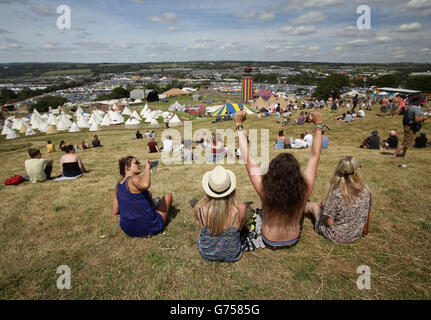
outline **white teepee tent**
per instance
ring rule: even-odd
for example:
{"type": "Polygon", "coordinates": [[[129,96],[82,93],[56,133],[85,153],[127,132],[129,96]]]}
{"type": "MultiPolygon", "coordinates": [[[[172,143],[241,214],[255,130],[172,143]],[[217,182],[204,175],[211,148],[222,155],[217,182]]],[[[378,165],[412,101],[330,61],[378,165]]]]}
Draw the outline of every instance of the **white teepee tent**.
{"type": "Polygon", "coordinates": [[[90,128],[89,131],[93,132],[101,130],[100,129],[98,124],[94,122],[90,128]]]}
{"type": "Polygon", "coordinates": [[[86,117],[83,116],[79,118],[77,124],[79,127],[80,128],[90,128],[91,126],[87,120],[86,117]]]}
{"type": "Polygon", "coordinates": [[[181,124],[181,121],[177,115],[175,113],[175,115],[169,122],[169,126],[175,126],[181,124]]]}
{"type": "Polygon", "coordinates": [[[126,106],[121,114],[123,115],[130,116],[131,116],[132,113],[131,113],[130,109],[126,106]]]}
{"type": "Polygon", "coordinates": [[[69,130],[70,133],[76,132],[80,132],[81,131],[79,127],[76,123],[77,122],[73,122],[73,123],[70,129],[69,130]]]}
{"type": "Polygon", "coordinates": [[[40,126],[39,127],[39,131],[42,132],[47,132],[48,128],[48,126],[49,126],[47,121],[42,121],[40,126]]]}
{"type": "Polygon", "coordinates": [[[135,118],[140,121],[142,120],[142,119],[136,111],[133,111],[132,115],[130,116],[135,118]]]}
{"type": "Polygon", "coordinates": [[[58,122],[56,127],[57,131],[67,131],[69,129],[64,120],[65,119],[60,119],[58,122]]]}
{"type": "Polygon", "coordinates": [[[25,135],[28,136],[32,136],[38,134],[30,127],[28,127],[26,132],[25,135]]]}
{"type": "Polygon", "coordinates": [[[150,128],[160,128],[160,126],[157,120],[155,119],[154,118],[151,122],[151,123],[149,127],[150,128]]]}
{"type": "Polygon", "coordinates": [[[109,115],[110,114],[105,114],[105,115],[100,125],[103,126],[108,126],[110,125],[112,120],[111,119],[109,115]]]}
{"type": "Polygon", "coordinates": [[[6,140],[14,139],[19,137],[19,136],[15,131],[11,129],[8,133],[6,137],[6,140]]]}

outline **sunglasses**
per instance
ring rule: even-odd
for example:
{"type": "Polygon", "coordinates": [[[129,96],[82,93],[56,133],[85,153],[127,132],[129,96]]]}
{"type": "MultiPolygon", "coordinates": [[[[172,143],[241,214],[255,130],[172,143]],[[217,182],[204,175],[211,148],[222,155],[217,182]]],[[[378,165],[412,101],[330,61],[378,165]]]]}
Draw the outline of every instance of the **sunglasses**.
{"type": "Polygon", "coordinates": [[[141,164],[137,159],[134,164],[133,162],[132,165],[135,164],[136,166],[140,166],[141,164]]]}

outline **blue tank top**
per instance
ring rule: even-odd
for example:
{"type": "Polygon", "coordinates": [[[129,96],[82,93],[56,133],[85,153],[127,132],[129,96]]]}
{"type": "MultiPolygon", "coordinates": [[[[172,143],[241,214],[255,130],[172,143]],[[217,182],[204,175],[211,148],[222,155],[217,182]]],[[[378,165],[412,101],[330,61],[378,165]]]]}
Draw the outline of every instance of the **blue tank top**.
{"type": "Polygon", "coordinates": [[[118,183],[117,188],[117,197],[120,214],[120,227],[126,234],[132,237],[145,237],[157,234],[158,233],[163,230],[164,224],[163,218],[161,216],[153,207],[153,203],[148,190],[146,190],[139,194],[134,194],[130,192],[127,185],[129,178],[128,176],[124,183],[118,183]]]}
{"type": "MultiPolygon", "coordinates": [[[[200,236],[197,242],[199,252],[205,260],[214,261],[234,262],[239,260],[242,256],[242,250],[240,238],[240,230],[234,226],[238,214],[237,210],[232,224],[229,228],[225,229],[221,235],[212,235],[208,226],[201,227],[201,231],[200,236]]],[[[200,215],[202,223],[204,226],[204,218],[202,217],[203,207],[200,215]]]]}
{"type": "Polygon", "coordinates": [[[277,138],[277,141],[274,147],[276,149],[284,149],[285,145],[284,140],[278,140],[277,138]]]}

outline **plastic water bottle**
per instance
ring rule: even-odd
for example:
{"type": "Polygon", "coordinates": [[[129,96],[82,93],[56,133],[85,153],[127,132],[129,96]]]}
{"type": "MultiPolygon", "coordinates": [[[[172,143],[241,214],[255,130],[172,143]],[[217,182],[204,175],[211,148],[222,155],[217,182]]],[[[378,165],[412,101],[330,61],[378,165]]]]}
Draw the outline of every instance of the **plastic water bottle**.
{"type": "Polygon", "coordinates": [[[402,164],[400,165],[399,166],[399,167],[404,168],[408,167],[406,166],[408,165],[402,164]]]}

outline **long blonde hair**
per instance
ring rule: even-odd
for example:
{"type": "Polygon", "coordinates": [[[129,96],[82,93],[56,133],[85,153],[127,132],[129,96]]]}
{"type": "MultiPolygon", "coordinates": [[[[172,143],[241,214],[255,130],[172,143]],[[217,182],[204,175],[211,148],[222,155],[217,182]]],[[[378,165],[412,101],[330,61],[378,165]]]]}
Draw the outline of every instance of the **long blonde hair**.
{"type": "Polygon", "coordinates": [[[344,201],[346,205],[350,206],[353,198],[359,195],[366,187],[358,171],[361,166],[356,158],[352,156],[347,156],[339,160],[333,176],[331,179],[328,193],[328,197],[333,190],[339,189],[342,195],[344,201]]]}
{"type": "Polygon", "coordinates": [[[219,235],[223,233],[225,226],[230,219],[231,213],[233,208],[238,208],[238,197],[235,190],[232,193],[225,197],[221,198],[214,198],[208,195],[201,199],[195,207],[195,215],[200,222],[200,212],[201,208],[206,207],[204,214],[205,217],[202,223],[209,228],[211,235],[219,235]]]}

